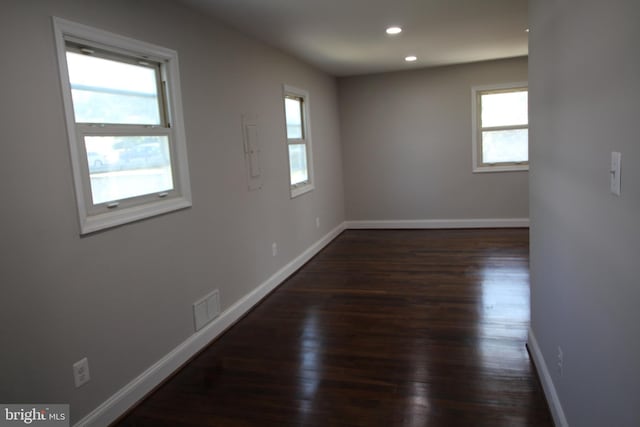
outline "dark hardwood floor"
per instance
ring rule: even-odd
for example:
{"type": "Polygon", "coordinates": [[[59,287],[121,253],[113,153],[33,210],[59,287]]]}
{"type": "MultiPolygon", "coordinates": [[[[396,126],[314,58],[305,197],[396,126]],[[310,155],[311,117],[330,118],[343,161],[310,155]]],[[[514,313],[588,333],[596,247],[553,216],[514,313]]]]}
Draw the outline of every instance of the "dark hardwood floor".
{"type": "Polygon", "coordinates": [[[119,422],[120,426],[552,426],[551,416],[525,347],[529,317],[528,229],[499,229],[495,230],[352,230],[346,231],[217,340],[119,422]]]}

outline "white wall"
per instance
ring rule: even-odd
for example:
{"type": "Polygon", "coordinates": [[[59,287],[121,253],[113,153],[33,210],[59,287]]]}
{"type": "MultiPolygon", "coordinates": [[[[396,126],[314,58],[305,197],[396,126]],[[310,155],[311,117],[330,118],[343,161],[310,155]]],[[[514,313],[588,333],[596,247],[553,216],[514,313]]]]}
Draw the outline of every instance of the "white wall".
{"type": "Polygon", "coordinates": [[[70,403],[75,422],[193,334],[192,303],[215,287],[220,289],[222,310],[228,308],[344,220],[336,80],[292,58],[252,40],[170,0],[28,0],[5,0],[0,7],[0,44],[3,57],[0,85],[0,117],[3,141],[0,145],[1,241],[0,354],[0,402],[70,403]],[[80,238],[51,19],[53,15],[178,50],[193,198],[192,208],[80,238]],[[283,82],[310,92],[316,190],[292,200],[289,196],[282,87],[283,82]],[[265,188],[255,192],[247,191],[240,126],[242,113],[258,114],[265,188]],[[89,358],[92,380],[79,389],[74,389],[71,364],[85,356],[89,358]],[[271,242],[278,242],[279,256],[271,257],[271,242]],[[315,217],[320,216],[321,227],[316,230],[315,217]]]}
{"type": "Polygon", "coordinates": [[[352,220],[412,220],[498,218],[528,218],[528,172],[516,172],[472,174],[471,86],[523,81],[527,81],[527,58],[505,60],[339,79],[339,95],[343,152],[347,219],[352,220]]]}
{"type": "Polygon", "coordinates": [[[537,0],[530,2],[530,56],[529,60],[531,164],[530,178],[532,331],[544,359],[538,361],[540,370],[551,374],[546,388],[557,391],[556,413],[563,411],[569,425],[578,427],[603,426],[629,427],[640,425],[640,285],[638,265],[640,258],[640,141],[638,122],[640,91],[640,25],[640,4],[636,0],[580,1],[537,0]],[[619,198],[609,192],[610,154],[613,150],[622,152],[622,193],[619,198]],[[556,369],[558,345],[562,348],[564,359],[563,375],[556,369]]]}

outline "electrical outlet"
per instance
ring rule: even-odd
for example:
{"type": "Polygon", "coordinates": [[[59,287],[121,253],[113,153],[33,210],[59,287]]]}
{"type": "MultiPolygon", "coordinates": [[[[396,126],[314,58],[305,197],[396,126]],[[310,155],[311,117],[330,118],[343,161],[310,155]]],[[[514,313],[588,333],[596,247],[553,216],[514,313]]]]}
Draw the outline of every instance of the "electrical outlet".
{"type": "Polygon", "coordinates": [[[561,378],[563,374],[563,366],[564,360],[562,348],[559,345],[557,349],[558,350],[557,357],[557,369],[560,376],[561,378]]]}
{"type": "Polygon", "coordinates": [[[277,243],[273,242],[275,243],[272,243],[272,256],[277,256],[278,252],[277,243]]]}
{"type": "Polygon", "coordinates": [[[318,217],[317,216],[315,220],[316,224],[316,228],[319,228],[320,226],[320,218],[318,217]]]}
{"type": "Polygon", "coordinates": [[[89,369],[88,360],[86,357],[73,364],[73,372],[74,376],[75,386],[77,388],[81,386],[90,380],[90,374],[89,369]]]}

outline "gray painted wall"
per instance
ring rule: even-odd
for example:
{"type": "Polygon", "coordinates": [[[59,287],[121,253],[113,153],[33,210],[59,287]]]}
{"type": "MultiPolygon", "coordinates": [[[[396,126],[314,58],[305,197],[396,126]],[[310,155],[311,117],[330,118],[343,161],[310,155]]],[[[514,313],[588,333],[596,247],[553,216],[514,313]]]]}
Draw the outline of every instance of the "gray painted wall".
{"type": "Polygon", "coordinates": [[[528,218],[528,172],[516,172],[472,174],[471,86],[493,84],[527,80],[527,58],[514,59],[339,79],[339,96],[341,124],[341,138],[343,147],[346,211],[348,220],[462,219],[485,218],[528,218]]]}
{"type": "Polygon", "coordinates": [[[333,78],[168,0],[56,0],[5,0],[0,7],[0,44],[4,57],[0,73],[0,117],[3,141],[0,145],[1,241],[0,354],[0,402],[70,403],[75,422],[193,334],[192,303],[214,288],[220,288],[223,311],[343,221],[344,215],[336,83],[333,78]],[[51,19],[53,15],[178,50],[193,198],[192,208],[83,237],[79,232],[51,19]],[[289,196],[282,87],[283,82],[309,91],[315,167],[316,190],[292,200],[289,196]],[[258,114],[265,188],[256,192],[247,192],[240,124],[242,112],[258,114]],[[89,357],[92,380],[80,389],[74,389],[71,364],[85,356],[89,357]],[[271,242],[278,242],[279,256],[271,257],[271,242]],[[321,227],[316,230],[315,217],[321,218],[321,227]]]}
{"type": "Polygon", "coordinates": [[[640,425],[640,326],[638,262],[640,258],[640,142],[638,123],[640,91],[640,25],[640,4],[636,0],[580,1],[537,0],[530,2],[530,115],[531,175],[530,180],[532,329],[541,349],[569,424],[582,427],[601,426],[631,427],[640,425]],[[613,150],[622,152],[622,193],[619,198],[609,192],[610,154],[613,150]],[[556,367],[558,345],[564,352],[564,369],[561,377],[556,367]]]}

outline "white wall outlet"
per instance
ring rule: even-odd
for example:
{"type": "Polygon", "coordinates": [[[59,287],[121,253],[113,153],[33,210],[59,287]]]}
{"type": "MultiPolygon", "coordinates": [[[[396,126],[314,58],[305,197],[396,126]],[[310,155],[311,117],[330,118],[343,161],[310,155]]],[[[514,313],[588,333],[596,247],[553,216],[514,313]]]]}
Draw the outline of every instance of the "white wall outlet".
{"type": "Polygon", "coordinates": [[[560,376],[561,378],[563,374],[563,366],[564,360],[562,348],[559,345],[557,349],[558,350],[557,357],[557,369],[560,376]]]}
{"type": "Polygon", "coordinates": [[[316,226],[316,228],[319,228],[320,226],[320,218],[318,217],[317,216],[315,220],[316,226]]]}
{"type": "Polygon", "coordinates": [[[88,361],[86,357],[78,361],[73,364],[73,372],[74,376],[75,386],[77,388],[88,382],[90,379],[90,375],[88,361]]]}
{"type": "Polygon", "coordinates": [[[273,242],[275,243],[272,243],[272,256],[277,256],[278,252],[277,243],[273,242]]]}
{"type": "Polygon", "coordinates": [[[610,189],[611,193],[620,196],[621,192],[621,152],[612,152],[611,155],[610,178],[610,189]]]}
{"type": "Polygon", "coordinates": [[[203,328],[206,324],[210,322],[220,314],[219,294],[219,290],[216,289],[193,304],[194,324],[196,332],[197,331],[203,328]]]}

